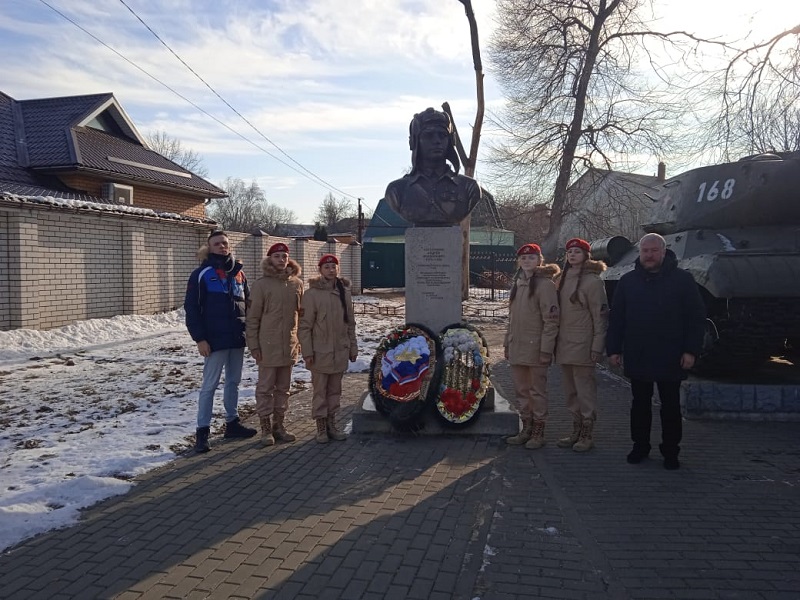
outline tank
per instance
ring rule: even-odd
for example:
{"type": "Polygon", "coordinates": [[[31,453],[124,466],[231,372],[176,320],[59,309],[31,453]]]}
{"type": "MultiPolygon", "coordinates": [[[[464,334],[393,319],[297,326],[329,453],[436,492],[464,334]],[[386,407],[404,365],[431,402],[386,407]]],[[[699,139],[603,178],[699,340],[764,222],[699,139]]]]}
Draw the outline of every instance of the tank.
{"type": "MultiPolygon", "coordinates": [[[[729,374],[753,367],[782,351],[786,341],[800,339],[800,152],[751,155],[738,161],[694,169],[666,180],[652,198],[654,204],[647,223],[642,224],[643,231],[661,234],[677,257],[680,267],[690,272],[700,288],[707,310],[706,333],[703,350],[695,370],[701,374],[729,374]]],[[[617,237],[593,242],[593,256],[607,261],[609,268],[604,274],[608,295],[612,299],[615,284],[623,274],[633,269],[638,253],[638,245],[629,242],[628,247],[617,237]]]]}

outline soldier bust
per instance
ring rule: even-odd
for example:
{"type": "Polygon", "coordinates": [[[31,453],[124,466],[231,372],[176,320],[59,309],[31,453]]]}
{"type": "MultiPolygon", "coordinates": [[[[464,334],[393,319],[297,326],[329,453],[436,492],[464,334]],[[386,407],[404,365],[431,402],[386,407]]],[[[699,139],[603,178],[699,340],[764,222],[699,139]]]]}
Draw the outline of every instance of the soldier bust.
{"type": "Polygon", "coordinates": [[[429,108],[415,115],[410,125],[409,143],[412,154],[412,169],[410,173],[388,185],[385,197],[391,208],[399,215],[416,226],[443,226],[456,225],[463,221],[481,199],[481,188],[473,178],[458,174],[460,164],[455,146],[454,130],[448,114],[429,108]],[[453,169],[447,162],[452,163],[453,169]]]}

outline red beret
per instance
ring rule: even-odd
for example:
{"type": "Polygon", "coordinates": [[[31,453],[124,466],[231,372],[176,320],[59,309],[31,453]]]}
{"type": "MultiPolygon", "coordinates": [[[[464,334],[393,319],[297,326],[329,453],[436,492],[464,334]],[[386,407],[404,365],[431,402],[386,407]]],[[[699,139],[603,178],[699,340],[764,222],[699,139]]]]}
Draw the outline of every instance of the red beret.
{"type": "Polygon", "coordinates": [[[539,245],[531,243],[521,246],[517,251],[517,256],[523,255],[536,254],[541,255],[541,249],[539,245]]]}
{"type": "Polygon", "coordinates": [[[267,256],[271,255],[278,252],[282,252],[287,254],[289,253],[289,249],[287,245],[283,243],[276,243],[271,246],[267,252],[267,256]]]}
{"type": "Polygon", "coordinates": [[[320,267],[324,264],[332,263],[338,265],[339,261],[335,255],[331,254],[325,254],[320,258],[318,263],[318,267],[320,267]]]}
{"type": "Polygon", "coordinates": [[[591,251],[591,247],[589,243],[583,239],[577,238],[572,238],[566,242],[566,250],[573,248],[579,248],[583,250],[588,253],[591,251]]]}

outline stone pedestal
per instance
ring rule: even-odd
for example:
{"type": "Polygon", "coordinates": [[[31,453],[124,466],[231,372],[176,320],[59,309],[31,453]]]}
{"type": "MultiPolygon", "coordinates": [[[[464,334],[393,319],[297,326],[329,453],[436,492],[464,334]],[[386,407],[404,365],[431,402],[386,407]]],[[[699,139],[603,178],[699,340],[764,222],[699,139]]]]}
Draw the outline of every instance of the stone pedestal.
{"type": "Polygon", "coordinates": [[[462,268],[462,238],[460,226],[452,227],[412,227],[405,231],[405,288],[406,322],[423,324],[437,334],[446,326],[460,321],[462,316],[461,303],[462,268]]]}
{"type": "MultiPolygon", "coordinates": [[[[444,434],[463,435],[480,435],[507,436],[516,434],[520,427],[520,422],[517,412],[512,408],[507,400],[498,394],[494,388],[490,388],[479,415],[470,425],[458,428],[448,427],[434,415],[435,407],[427,410],[422,421],[423,425],[421,430],[417,431],[412,435],[440,435],[444,434]]],[[[353,414],[351,432],[355,434],[381,434],[395,432],[389,420],[376,411],[375,405],[370,394],[366,391],[361,399],[358,407],[353,414]]]]}

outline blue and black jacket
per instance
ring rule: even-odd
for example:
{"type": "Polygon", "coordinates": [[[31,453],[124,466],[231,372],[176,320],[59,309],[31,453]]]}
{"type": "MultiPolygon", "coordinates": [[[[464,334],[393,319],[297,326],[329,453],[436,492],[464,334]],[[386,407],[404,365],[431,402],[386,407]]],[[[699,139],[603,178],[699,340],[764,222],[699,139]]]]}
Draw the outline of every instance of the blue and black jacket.
{"type": "Polygon", "coordinates": [[[245,346],[245,324],[246,308],[250,293],[248,282],[242,268],[242,263],[234,260],[232,256],[209,254],[205,261],[189,277],[185,299],[186,326],[194,342],[207,341],[211,347],[212,352],[232,348],[240,348],[245,346]]]}

